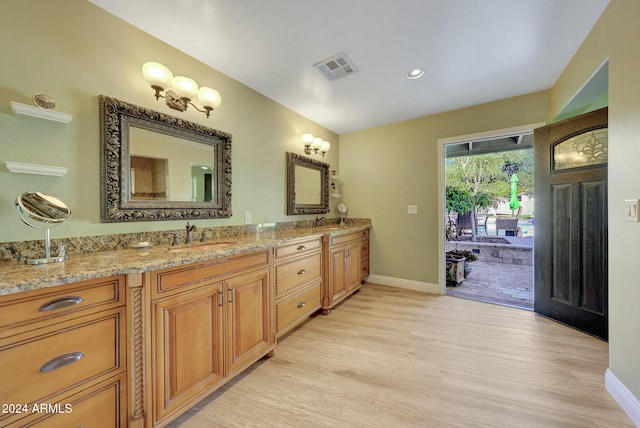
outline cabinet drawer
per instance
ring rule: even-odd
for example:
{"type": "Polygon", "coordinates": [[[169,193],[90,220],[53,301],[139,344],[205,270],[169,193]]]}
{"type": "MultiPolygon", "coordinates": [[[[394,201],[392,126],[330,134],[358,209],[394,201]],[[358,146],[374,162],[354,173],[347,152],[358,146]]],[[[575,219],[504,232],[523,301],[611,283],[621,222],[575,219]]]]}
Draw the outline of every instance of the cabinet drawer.
{"type": "Polygon", "coordinates": [[[99,384],[67,398],[57,400],[51,405],[58,406],[20,421],[8,427],[28,426],[42,428],[90,427],[103,428],[126,427],[126,408],[125,393],[126,377],[124,373],[116,378],[99,384]]]}
{"type": "Polygon", "coordinates": [[[276,311],[277,333],[278,335],[283,333],[295,326],[300,321],[321,307],[321,283],[319,282],[303,289],[282,300],[276,304],[276,311]]]}
{"type": "Polygon", "coordinates": [[[0,300],[0,330],[17,327],[32,322],[69,314],[79,317],[81,311],[85,311],[90,308],[106,309],[124,304],[124,291],[125,281],[124,276],[114,276],[55,287],[45,290],[39,290],[17,294],[0,300]]]}
{"type": "Polygon", "coordinates": [[[276,297],[280,297],[289,291],[303,284],[321,278],[321,253],[316,253],[305,257],[296,259],[292,261],[278,265],[275,269],[276,275],[276,297]]]}
{"type": "Polygon", "coordinates": [[[365,241],[361,241],[360,244],[360,254],[361,258],[368,258],[369,256],[369,241],[367,240],[365,241]]]}
{"type": "Polygon", "coordinates": [[[360,276],[361,280],[367,278],[369,275],[369,260],[368,258],[366,259],[362,259],[361,262],[361,272],[360,276]]]}
{"type": "Polygon", "coordinates": [[[300,240],[281,245],[276,247],[275,252],[275,257],[276,261],[292,256],[298,255],[320,250],[322,245],[322,241],[321,237],[316,237],[316,238],[304,240],[300,240]]]}
{"type": "Polygon", "coordinates": [[[331,239],[331,245],[333,246],[338,245],[349,242],[359,240],[359,232],[353,232],[355,233],[351,233],[343,235],[333,236],[331,239]]]}
{"type": "Polygon", "coordinates": [[[360,231],[360,238],[363,239],[368,239],[370,234],[370,230],[369,229],[365,229],[360,231]]]}
{"type": "MultiPolygon", "coordinates": [[[[15,403],[43,403],[50,402],[51,397],[90,380],[98,380],[102,377],[114,375],[125,367],[124,355],[126,355],[126,330],[125,311],[124,307],[58,324],[38,331],[38,335],[20,334],[8,339],[0,339],[0,366],[5,374],[0,385],[0,397],[5,397],[15,403]]],[[[0,426],[2,419],[4,415],[0,415],[0,426]]]]}
{"type": "Polygon", "coordinates": [[[157,271],[151,272],[152,294],[153,299],[166,295],[171,291],[175,292],[184,291],[180,288],[191,285],[199,286],[213,279],[222,279],[244,271],[266,267],[270,266],[270,250],[262,250],[254,252],[217,259],[201,263],[196,263],[178,267],[164,269],[157,271]]]}

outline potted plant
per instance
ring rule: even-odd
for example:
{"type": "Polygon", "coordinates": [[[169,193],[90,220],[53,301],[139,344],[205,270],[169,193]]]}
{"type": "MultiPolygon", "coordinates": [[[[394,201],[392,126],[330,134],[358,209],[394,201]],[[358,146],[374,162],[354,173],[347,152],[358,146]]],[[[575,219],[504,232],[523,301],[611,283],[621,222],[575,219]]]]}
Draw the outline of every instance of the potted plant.
{"type": "Polygon", "coordinates": [[[464,279],[468,277],[471,272],[471,263],[477,261],[477,257],[471,250],[459,250],[457,247],[457,242],[460,235],[465,232],[460,229],[456,229],[455,223],[450,219],[449,219],[445,228],[445,236],[447,241],[456,241],[456,248],[446,252],[446,279],[448,284],[456,285],[464,281],[464,279]]]}
{"type": "Polygon", "coordinates": [[[477,257],[472,251],[468,250],[460,250],[456,249],[450,251],[446,253],[447,258],[464,258],[464,273],[462,277],[467,278],[471,272],[471,267],[470,263],[477,261],[477,257]]]}
{"type": "MultiPolygon", "coordinates": [[[[446,252],[445,269],[446,267],[446,281],[448,285],[452,285],[454,286],[464,281],[464,265],[465,259],[456,254],[452,251],[446,252]]],[[[450,219],[449,219],[445,228],[446,241],[456,240],[457,242],[458,236],[461,231],[456,229],[455,223],[450,219]]]]}

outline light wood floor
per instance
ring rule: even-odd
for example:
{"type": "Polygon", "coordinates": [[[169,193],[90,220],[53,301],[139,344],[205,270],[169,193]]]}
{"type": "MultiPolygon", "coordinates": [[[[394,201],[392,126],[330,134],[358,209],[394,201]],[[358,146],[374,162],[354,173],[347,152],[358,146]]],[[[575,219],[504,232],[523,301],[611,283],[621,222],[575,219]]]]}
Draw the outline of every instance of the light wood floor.
{"type": "Polygon", "coordinates": [[[243,374],[203,401],[173,423],[172,427],[368,427],[402,428],[412,427],[634,427],[604,388],[604,372],[608,365],[607,343],[526,311],[447,296],[436,296],[366,283],[363,289],[327,316],[319,315],[280,340],[275,357],[258,362],[243,374]]]}

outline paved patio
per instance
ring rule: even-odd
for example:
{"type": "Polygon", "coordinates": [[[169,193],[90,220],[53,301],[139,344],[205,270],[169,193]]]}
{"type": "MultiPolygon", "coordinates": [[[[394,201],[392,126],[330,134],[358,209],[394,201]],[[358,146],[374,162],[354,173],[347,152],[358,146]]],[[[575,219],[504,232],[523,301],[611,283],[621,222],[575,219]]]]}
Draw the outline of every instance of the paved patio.
{"type": "Polygon", "coordinates": [[[534,271],[532,265],[519,265],[476,261],[471,264],[472,272],[462,283],[454,287],[446,286],[447,295],[520,308],[529,310],[533,310],[533,291],[534,271]]]}

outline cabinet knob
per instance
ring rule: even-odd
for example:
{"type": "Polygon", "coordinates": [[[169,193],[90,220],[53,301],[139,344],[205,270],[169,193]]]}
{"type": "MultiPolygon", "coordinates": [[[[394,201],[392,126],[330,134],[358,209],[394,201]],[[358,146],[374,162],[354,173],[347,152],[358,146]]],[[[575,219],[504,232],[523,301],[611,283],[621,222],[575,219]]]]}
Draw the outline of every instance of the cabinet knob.
{"type": "Polygon", "coordinates": [[[300,308],[302,308],[306,306],[306,302],[302,301],[304,302],[300,302],[297,307],[300,308]]]}
{"type": "Polygon", "coordinates": [[[46,363],[41,367],[40,372],[49,372],[59,368],[63,367],[79,360],[85,355],[81,352],[73,352],[61,355],[53,359],[46,363]]]}
{"type": "Polygon", "coordinates": [[[298,251],[306,249],[307,248],[303,245],[301,245],[297,247],[297,249],[298,251]]]}
{"type": "Polygon", "coordinates": [[[306,273],[306,270],[302,269],[297,272],[298,275],[302,275],[306,273]]]}

